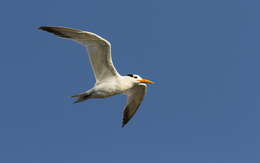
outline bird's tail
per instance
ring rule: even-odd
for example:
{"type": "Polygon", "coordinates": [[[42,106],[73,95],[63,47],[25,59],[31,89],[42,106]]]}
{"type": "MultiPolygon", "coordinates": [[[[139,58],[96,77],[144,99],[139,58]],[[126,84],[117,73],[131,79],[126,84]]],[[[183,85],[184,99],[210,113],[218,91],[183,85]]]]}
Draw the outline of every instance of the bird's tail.
{"type": "Polygon", "coordinates": [[[78,98],[77,99],[74,103],[78,103],[86,100],[89,99],[91,94],[88,92],[83,92],[85,93],[77,94],[70,97],[74,98],[78,98]]]}

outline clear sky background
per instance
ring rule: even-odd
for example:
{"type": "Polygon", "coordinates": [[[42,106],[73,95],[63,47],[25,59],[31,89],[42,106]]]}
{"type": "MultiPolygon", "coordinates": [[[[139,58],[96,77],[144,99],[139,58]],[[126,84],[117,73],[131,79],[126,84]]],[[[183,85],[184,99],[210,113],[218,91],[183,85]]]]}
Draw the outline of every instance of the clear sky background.
{"type": "Polygon", "coordinates": [[[129,1],[115,0],[91,0],[69,1],[47,0],[41,1],[31,0],[23,1],[5,0],[0,2],[1,35],[0,62],[1,83],[0,124],[0,163],[98,163],[102,162],[121,163],[192,163],[260,163],[260,133],[259,129],[260,119],[260,72],[260,0],[254,0],[133,0],[129,1]],[[125,128],[121,128],[121,123],[123,108],[126,102],[126,96],[120,95],[102,100],[90,100],[84,103],[74,104],[70,96],[87,90],[93,86],[95,80],[84,48],[74,42],[61,39],[36,29],[43,25],[64,26],[87,30],[101,35],[112,43],[113,62],[121,74],[135,73],[158,82],[149,87],[147,95],[137,114],[125,128]]]}

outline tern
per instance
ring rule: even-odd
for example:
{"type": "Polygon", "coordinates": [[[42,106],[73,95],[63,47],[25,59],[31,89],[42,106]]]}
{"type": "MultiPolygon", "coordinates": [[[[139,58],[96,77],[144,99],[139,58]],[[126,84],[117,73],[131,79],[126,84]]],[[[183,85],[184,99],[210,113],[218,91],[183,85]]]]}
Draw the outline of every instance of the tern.
{"type": "Polygon", "coordinates": [[[122,127],[124,127],[134,115],[142,102],[146,93],[147,89],[146,83],[150,84],[155,83],[150,80],[144,79],[138,75],[134,74],[129,74],[124,76],[120,75],[114,66],[112,61],[111,50],[111,46],[110,42],[96,34],[89,32],[71,28],[51,26],[42,26],[38,29],[49,32],[63,38],[75,41],[81,44],[86,47],[95,77],[96,81],[95,85],[87,91],[73,96],[71,96],[77,100],[73,103],[76,103],[84,101],[88,99],[97,98],[104,98],[112,96],[119,94],[126,94],[128,97],[127,103],[124,110],[122,123],[122,127]]]}

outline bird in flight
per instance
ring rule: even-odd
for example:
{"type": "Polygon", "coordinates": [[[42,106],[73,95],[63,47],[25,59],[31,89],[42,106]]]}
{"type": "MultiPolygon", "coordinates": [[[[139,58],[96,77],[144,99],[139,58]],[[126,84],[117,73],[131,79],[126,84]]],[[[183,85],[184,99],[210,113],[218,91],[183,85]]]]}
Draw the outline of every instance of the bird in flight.
{"type": "Polygon", "coordinates": [[[126,94],[128,97],[128,101],[125,107],[123,115],[122,127],[124,127],[134,115],[139,107],[146,93],[147,87],[146,83],[151,84],[155,82],[143,78],[138,75],[134,74],[129,74],[125,76],[120,75],[117,71],[113,64],[112,60],[111,51],[111,46],[110,42],[101,37],[96,34],[90,32],[74,29],[64,27],[46,26],[42,26],[38,29],[49,32],[63,38],[73,40],[81,44],[86,47],[89,55],[89,60],[90,60],[95,77],[96,81],[94,87],[85,92],[71,96],[77,100],[73,103],[76,103],[84,101],[88,99],[97,98],[104,98],[119,94],[126,94]]]}

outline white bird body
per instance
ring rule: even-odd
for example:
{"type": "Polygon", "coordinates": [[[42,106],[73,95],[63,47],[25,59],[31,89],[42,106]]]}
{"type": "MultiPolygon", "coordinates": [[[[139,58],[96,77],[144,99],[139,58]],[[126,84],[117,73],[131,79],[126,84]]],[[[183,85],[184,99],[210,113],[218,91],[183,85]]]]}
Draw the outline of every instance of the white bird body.
{"type": "Polygon", "coordinates": [[[64,38],[73,40],[81,44],[86,47],[88,52],[90,61],[93,69],[96,80],[94,87],[87,91],[83,93],[72,96],[78,99],[75,103],[81,102],[93,98],[104,98],[112,96],[118,94],[128,94],[128,103],[125,108],[124,112],[123,123],[122,127],[131,119],[137,110],[143,99],[146,93],[147,85],[143,83],[155,83],[151,81],[144,79],[137,75],[131,74],[126,75],[128,76],[121,76],[117,71],[114,66],[112,61],[111,50],[111,45],[108,41],[101,37],[93,33],[74,29],[62,27],[57,27],[43,26],[38,29],[40,29],[52,33],[56,35],[64,38]]]}
{"type": "Polygon", "coordinates": [[[128,77],[123,76],[119,76],[114,78],[109,78],[101,82],[97,82],[94,86],[90,91],[93,92],[92,98],[104,98],[118,94],[127,94],[127,91],[132,88],[133,88],[135,84],[128,79],[128,77]]]}

